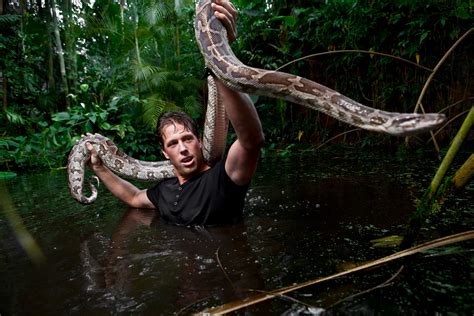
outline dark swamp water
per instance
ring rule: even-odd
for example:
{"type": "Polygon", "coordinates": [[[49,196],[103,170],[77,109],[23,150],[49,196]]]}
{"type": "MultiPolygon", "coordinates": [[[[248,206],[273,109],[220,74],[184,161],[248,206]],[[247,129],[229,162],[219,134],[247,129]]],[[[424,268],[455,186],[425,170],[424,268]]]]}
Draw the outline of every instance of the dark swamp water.
{"type": "MultiPolygon", "coordinates": [[[[253,295],[259,290],[267,291],[330,275],[356,264],[389,255],[401,249],[373,247],[371,240],[390,235],[401,235],[419,197],[435,172],[437,162],[416,157],[399,160],[391,155],[369,154],[345,151],[336,154],[329,152],[263,159],[248,195],[244,221],[235,225],[207,229],[174,227],[161,222],[152,211],[129,209],[114,199],[102,186],[97,202],[90,206],[80,206],[68,195],[65,171],[25,175],[3,181],[18,212],[46,255],[47,263],[40,267],[33,266],[17,242],[4,217],[0,217],[0,315],[94,315],[129,314],[159,315],[188,314],[253,295]]],[[[315,314],[340,315],[471,315],[474,308],[474,267],[473,242],[467,241],[405,258],[379,267],[308,287],[237,312],[258,315],[302,315],[315,314]]],[[[442,221],[426,223],[418,243],[472,229],[473,188],[471,184],[444,212],[453,220],[447,224],[442,221]]]]}

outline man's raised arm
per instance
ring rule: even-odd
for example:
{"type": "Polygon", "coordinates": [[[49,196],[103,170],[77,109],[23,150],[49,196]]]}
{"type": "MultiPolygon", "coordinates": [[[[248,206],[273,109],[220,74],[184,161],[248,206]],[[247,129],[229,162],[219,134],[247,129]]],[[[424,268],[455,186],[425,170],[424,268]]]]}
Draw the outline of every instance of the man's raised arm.
{"type": "MultiPolygon", "coordinates": [[[[244,185],[249,183],[256,169],[260,155],[260,151],[264,142],[264,137],[261,123],[253,103],[248,95],[234,91],[227,87],[220,81],[216,80],[218,94],[225,106],[228,117],[237,135],[237,139],[231,146],[229,150],[225,166],[226,171],[233,182],[239,185],[244,185]]],[[[236,23],[237,11],[231,2],[227,0],[217,0],[213,5],[216,17],[223,23],[227,31],[229,43],[236,39],[236,23]]]]}

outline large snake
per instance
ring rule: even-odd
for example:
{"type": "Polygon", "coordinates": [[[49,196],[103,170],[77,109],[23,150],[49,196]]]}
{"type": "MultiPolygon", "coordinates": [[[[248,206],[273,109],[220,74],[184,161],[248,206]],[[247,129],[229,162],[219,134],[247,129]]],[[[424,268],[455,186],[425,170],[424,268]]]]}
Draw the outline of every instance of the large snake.
{"type": "MultiPolygon", "coordinates": [[[[324,113],[346,123],[365,129],[397,136],[407,136],[435,129],[445,121],[445,115],[436,113],[424,114],[387,112],[365,106],[331,89],[312,81],[292,74],[255,68],[245,65],[235,56],[228,43],[226,30],[221,23],[214,15],[211,6],[212,0],[201,0],[196,4],[195,34],[201,52],[204,57],[206,65],[214,75],[208,77],[209,94],[203,140],[203,152],[207,161],[212,163],[220,158],[224,150],[228,122],[223,104],[219,99],[213,76],[217,78],[230,88],[245,93],[268,96],[283,99],[324,113]]],[[[157,162],[140,161],[124,154],[110,139],[98,134],[83,136],[71,150],[68,160],[68,177],[70,192],[77,201],[84,204],[92,203],[97,197],[97,191],[94,185],[90,183],[92,194],[88,197],[84,195],[83,190],[86,163],[90,156],[86,146],[87,141],[92,144],[105,165],[120,176],[145,181],[154,181],[175,176],[173,168],[169,161],[157,162]]]]}

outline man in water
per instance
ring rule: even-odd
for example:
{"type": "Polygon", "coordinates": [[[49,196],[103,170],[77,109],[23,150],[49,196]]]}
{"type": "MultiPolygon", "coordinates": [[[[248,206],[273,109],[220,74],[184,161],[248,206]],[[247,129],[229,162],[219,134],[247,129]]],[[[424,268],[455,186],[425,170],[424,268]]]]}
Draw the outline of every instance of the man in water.
{"type": "MultiPolygon", "coordinates": [[[[114,195],[131,207],[136,208],[157,208],[163,220],[180,225],[215,225],[233,223],[241,217],[246,193],[252,177],[255,172],[260,155],[260,150],[263,145],[264,137],[260,121],[253,103],[247,95],[232,90],[216,79],[218,92],[225,106],[226,112],[238,139],[232,144],[224,158],[212,167],[204,161],[201,142],[198,137],[194,123],[190,117],[180,112],[168,112],[160,119],[157,129],[162,151],[166,158],[171,160],[177,178],[165,179],[152,188],[143,190],[139,189],[129,182],[121,179],[104,166],[92,146],[88,143],[88,148],[91,152],[90,167],[114,195]]],[[[235,23],[237,12],[234,6],[227,0],[217,0],[213,5],[215,14],[227,29],[229,41],[234,41],[236,34],[235,23]]]]}

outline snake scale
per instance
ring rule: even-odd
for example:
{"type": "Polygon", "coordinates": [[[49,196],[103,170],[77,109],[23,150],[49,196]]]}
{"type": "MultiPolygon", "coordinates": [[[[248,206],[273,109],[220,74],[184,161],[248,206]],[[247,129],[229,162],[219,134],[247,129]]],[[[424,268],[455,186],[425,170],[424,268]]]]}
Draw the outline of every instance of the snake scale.
{"type": "MultiPolygon", "coordinates": [[[[283,99],[322,112],[343,122],[368,130],[399,136],[406,136],[428,131],[440,126],[445,120],[445,115],[434,113],[424,114],[387,112],[365,106],[327,87],[307,79],[287,73],[254,68],[243,64],[235,55],[228,44],[226,30],[214,15],[211,6],[212,0],[200,0],[196,6],[195,29],[196,39],[207,66],[216,77],[229,87],[240,92],[283,99]]],[[[124,154],[110,139],[98,134],[83,136],[71,150],[68,160],[68,181],[71,195],[79,202],[85,204],[92,203],[97,197],[97,188],[90,182],[91,194],[88,198],[83,191],[86,164],[90,156],[86,146],[87,141],[92,144],[105,165],[120,176],[145,181],[155,181],[174,176],[173,166],[167,161],[159,162],[140,161],[124,154]]],[[[203,151],[206,160],[212,163],[220,157],[224,150],[228,123],[224,106],[219,99],[213,76],[208,77],[209,94],[203,140],[203,151]]]]}

